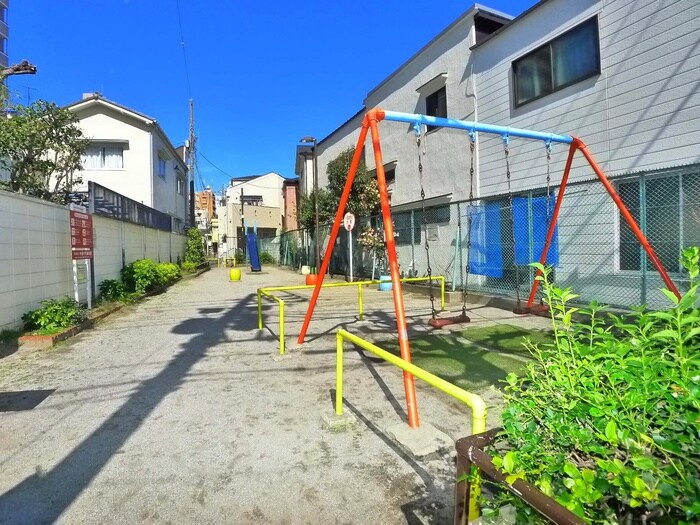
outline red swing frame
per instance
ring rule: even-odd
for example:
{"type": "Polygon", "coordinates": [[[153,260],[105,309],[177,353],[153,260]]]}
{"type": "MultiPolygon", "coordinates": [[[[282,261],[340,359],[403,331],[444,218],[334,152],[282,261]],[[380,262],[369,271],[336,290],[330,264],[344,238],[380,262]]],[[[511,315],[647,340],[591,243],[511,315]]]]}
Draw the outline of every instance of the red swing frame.
{"type": "MultiPolygon", "coordinates": [[[[384,110],[376,108],[367,112],[364,118],[353,157],[320,269],[316,283],[298,339],[299,345],[304,342],[330,260],[355,176],[368,134],[371,130],[372,141],[390,272],[392,283],[400,352],[401,358],[409,362],[411,358],[404,304],[394,237],[393,225],[382,157],[378,124],[385,116],[384,110]]],[[[544,247],[539,262],[545,266],[567,184],[575,152],[580,151],[612,199],[644,249],[666,286],[680,299],[680,294],[654,250],[618,194],[610,181],[598,165],[582,140],[574,136],[569,150],[552,217],[550,222],[544,247]]],[[[408,421],[411,428],[420,426],[415,389],[414,376],[404,371],[404,385],[407,407],[408,421]]],[[[535,279],[531,289],[525,313],[531,311],[540,280],[535,279]]],[[[538,270],[536,276],[542,273],[538,270]]]]}

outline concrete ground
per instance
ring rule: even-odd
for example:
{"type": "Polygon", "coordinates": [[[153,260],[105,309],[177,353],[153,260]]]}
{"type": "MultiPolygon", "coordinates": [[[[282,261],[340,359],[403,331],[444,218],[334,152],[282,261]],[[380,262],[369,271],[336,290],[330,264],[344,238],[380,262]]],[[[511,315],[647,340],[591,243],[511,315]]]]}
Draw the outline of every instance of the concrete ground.
{"type": "MultiPolygon", "coordinates": [[[[380,339],[393,337],[395,326],[391,293],[364,289],[366,321],[357,321],[355,289],[324,289],[306,343],[301,349],[295,343],[311,292],[283,293],[287,308],[288,357],[278,360],[278,305],[265,301],[265,330],[257,330],[255,290],[259,287],[303,283],[299,274],[267,267],[260,275],[244,274],[242,282],[230,283],[225,269],[215,269],[195,279],[179,283],[164,293],[122,310],[94,328],[48,351],[20,350],[0,360],[0,524],[79,523],[386,524],[451,523],[455,466],[453,447],[423,459],[410,456],[390,438],[388,429],[406,420],[402,374],[398,369],[346,347],[344,406],[358,421],[351,429],[340,432],[324,430],[321,416],[332,414],[335,385],[335,330],[339,327],[380,339]]],[[[418,381],[417,392],[420,417],[455,440],[470,433],[471,418],[467,407],[418,381]]],[[[425,296],[406,294],[411,335],[425,330],[430,304],[425,296]]],[[[508,312],[480,306],[472,312],[475,323],[507,321],[545,326],[544,319],[517,318],[508,312]]],[[[499,393],[492,389],[482,393],[489,403],[497,403],[499,393]]],[[[497,425],[497,410],[491,410],[490,425],[497,425]]]]}

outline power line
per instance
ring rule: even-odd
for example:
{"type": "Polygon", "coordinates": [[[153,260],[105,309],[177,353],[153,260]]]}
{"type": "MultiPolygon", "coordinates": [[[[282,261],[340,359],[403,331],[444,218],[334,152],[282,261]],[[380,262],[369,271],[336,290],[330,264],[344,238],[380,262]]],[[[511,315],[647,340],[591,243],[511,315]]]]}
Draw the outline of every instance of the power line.
{"type": "Polygon", "coordinates": [[[264,189],[278,189],[278,186],[274,185],[273,186],[258,184],[252,181],[256,179],[243,179],[237,178],[233,176],[219,167],[211,161],[200,151],[198,151],[198,155],[204,159],[204,160],[221,173],[229,178],[231,182],[236,183],[246,183],[246,185],[250,187],[254,187],[264,189]]]}
{"type": "Polygon", "coordinates": [[[230,178],[233,179],[234,177],[220,168],[206,157],[200,150],[199,153],[198,151],[199,155],[200,156],[213,167],[220,172],[230,178]]]}
{"type": "Polygon", "coordinates": [[[189,99],[193,98],[192,94],[187,56],[185,47],[185,43],[182,22],[181,15],[180,4],[179,0],[176,0],[177,11],[179,28],[180,33],[181,45],[185,68],[186,77],[188,89],[189,99]]]}

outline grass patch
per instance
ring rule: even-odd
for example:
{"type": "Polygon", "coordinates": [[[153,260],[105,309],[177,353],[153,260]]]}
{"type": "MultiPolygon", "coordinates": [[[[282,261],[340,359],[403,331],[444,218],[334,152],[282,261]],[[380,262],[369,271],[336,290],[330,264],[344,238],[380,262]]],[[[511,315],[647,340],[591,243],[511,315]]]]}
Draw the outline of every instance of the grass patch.
{"type": "Polygon", "coordinates": [[[520,354],[529,356],[529,353],[523,345],[524,338],[529,338],[534,344],[545,344],[554,342],[552,334],[547,332],[526,329],[506,324],[499,324],[488,326],[478,327],[462,330],[461,336],[473,342],[502,352],[520,354]]]}
{"type": "MultiPolygon", "coordinates": [[[[511,372],[518,374],[524,369],[529,354],[522,344],[524,337],[529,337],[534,343],[552,342],[551,336],[544,332],[532,331],[509,325],[498,325],[464,330],[460,333],[432,334],[410,340],[412,359],[414,364],[468,391],[475,391],[493,385],[498,385],[511,372]]],[[[397,341],[378,345],[398,355],[399,350],[397,341]]]]}

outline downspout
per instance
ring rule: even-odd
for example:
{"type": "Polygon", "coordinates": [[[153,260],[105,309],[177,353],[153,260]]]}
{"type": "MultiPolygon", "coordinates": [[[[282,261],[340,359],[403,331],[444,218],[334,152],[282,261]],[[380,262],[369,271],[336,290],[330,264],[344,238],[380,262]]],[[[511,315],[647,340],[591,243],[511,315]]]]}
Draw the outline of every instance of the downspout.
{"type": "Polygon", "coordinates": [[[150,127],[149,140],[150,148],[149,148],[150,170],[150,195],[151,199],[150,206],[151,208],[155,208],[154,203],[154,179],[155,173],[153,161],[154,156],[153,153],[153,139],[154,127],[153,122],[150,127]]]}

